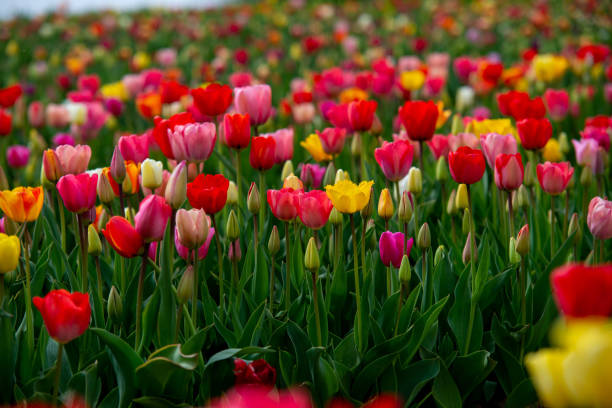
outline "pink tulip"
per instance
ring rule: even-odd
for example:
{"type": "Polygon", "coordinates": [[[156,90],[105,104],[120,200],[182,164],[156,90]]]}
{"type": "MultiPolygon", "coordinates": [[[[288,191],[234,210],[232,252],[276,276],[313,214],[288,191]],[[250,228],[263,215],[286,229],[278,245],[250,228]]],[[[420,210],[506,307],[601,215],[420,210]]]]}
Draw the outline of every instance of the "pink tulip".
{"type": "Polygon", "coordinates": [[[579,165],[588,167],[595,173],[600,166],[598,164],[599,155],[598,152],[600,149],[603,150],[595,139],[589,139],[575,140],[576,139],[572,140],[576,155],[576,161],[579,165]]]}
{"type": "Polygon", "coordinates": [[[57,146],[65,145],[74,146],[75,144],[74,138],[68,133],[57,133],[52,139],[54,147],[59,147],[57,146]]]}
{"type": "Polygon", "coordinates": [[[231,243],[230,244],[228,251],[228,259],[233,262],[234,261],[240,261],[242,255],[240,243],[240,240],[237,239],[231,243]]]}
{"type": "Polygon", "coordinates": [[[264,84],[256,85],[238,88],[234,89],[234,104],[238,113],[243,114],[249,114],[252,125],[256,126],[264,124],[272,114],[271,97],[271,86],[264,84]]]}
{"type": "Polygon", "coordinates": [[[106,108],[113,116],[117,117],[121,115],[123,111],[124,107],[124,105],[122,101],[116,98],[109,98],[104,101],[104,103],[106,108]]]}
{"type": "Polygon", "coordinates": [[[66,145],[60,145],[55,149],[63,174],[79,174],[86,171],[91,157],[91,148],[87,145],[78,145],[74,146],[66,145]]]}
{"type": "Polygon", "coordinates": [[[126,161],[130,160],[136,163],[140,163],[146,159],[149,155],[149,139],[144,135],[131,135],[120,137],[118,143],[119,148],[123,157],[126,161]]]}
{"type": "Polygon", "coordinates": [[[13,168],[22,168],[26,166],[29,160],[30,152],[29,148],[26,146],[18,145],[14,145],[7,148],[6,153],[6,158],[9,166],[13,168]]]}
{"type": "Polygon", "coordinates": [[[95,206],[97,195],[97,188],[98,174],[93,174],[82,173],[76,175],[72,174],[68,174],[61,177],[57,184],[57,189],[63,201],[66,208],[71,212],[80,214],[90,210],[95,206]]]}
{"type": "Polygon", "coordinates": [[[347,133],[345,128],[335,128],[327,128],[320,132],[319,131],[315,132],[318,134],[322,146],[324,151],[328,154],[333,155],[337,155],[341,153],[344,146],[345,141],[347,133]]]}
{"type": "Polygon", "coordinates": [[[461,56],[463,57],[458,57],[454,59],[453,66],[455,73],[460,80],[465,83],[468,82],[470,75],[478,70],[478,63],[469,57],[465,57],[461,56]]]}
{"type": "Polygon", "coordinates": [[[381,234],[379,241],[379,249],[381,260],[385,266],[390,266],[391,264],[396,268],[400,268],[402,259],[405,254],[409,256],[413,243],[413,238],[410,238],[406,243],[404,234],[400,232],[393,233],[389,231],[386,231],[381,234]]]}
{"type": "Polygon", "coordinates": [[[502,135],[495,133],[491,133],[487,134],[483,134],[480,138],[480,144],[484,155],[490,168],[494,168],[496,159],[499,154],[513,154],[517,153],[517,143],[515,138],[510,134],[502,135]]]}
{"type": "MultiPolygon", "coordinates": [[[[190,249],[181,244],[178,233],[178,229],[175,229],[174,240],[175,245],[177,252],[182,259],[186,260],[190,257],[193,261],[193,252],[190,256],[190,249]]],[[[207,256],[210,244],[213,238],[215,233],[215,229],[211,227],[208,232],[205,242],[199,247],[198,252],[198,259],[201,260],[207,256]]]]}
{"type": "Polygon", "coordinates": [[[53,104],[49,104],[46,108],[45,117],[46,115],[46,121],[49,126],[57,128],[62,128],[68,125],[70,121],[70,114],[68,110],[65,106],[61,105],[53,104]]]}
{"type": "Polygon", "coordinates": [[[563,119],[567,114],[569,110],[569,93],[565,90],[561,90],[547,89],[544,94],[544,98],[550,115],[553,119],[558,120],[563,119]]]}
{"type": "Polygon", "coordinates": [[[210,226],[210,219],[202,209],[190,209],[192,210],[179,209],[176,214],[176,229],[178,233],[180,243],[186,247],[192,249],[199,247],[204,243],[207,237],[210,226]]]}
{"type": "Polygon", "coordinates": [[[604,87],[604,96],[606,100],[608,103],[612,103],[612,83],[606,83],[604,87]]]}
{"type": "Polygon", "coordinates": [[[568,162],[552,163],[547,161],[543,164],[537,164],[537,175],[541,188],[547,193],[553,195],[562,194],[574,173],[574,170],[568,162]]]}
{"type": "Polygon", "coordinates": [[[383,142],[383,146],[375,149],[375,158],[387,179],[393,182],[399,181],[407,175],[411,166],[413,158],[413,148],[409,141],[403,140],[399,140],[391,143],[387,142],[383,142]]]}
{"type": "Polygon", "coordinates": [[[44,125],[45,119],[45,109],[43,105],[40,101],[35,101],[29,104],[27,111],[28,119],[29,124],[33,127],[38,128],[44,125]]]}
{"type": "Polygon", "coordinates": [[[298,197],[298,214],[300,219],[305,226],[312,229],[320,229],[327,223],[333,206],[325,191],[319,190],[314,190],[301,194],[298,197]]]}
{"type": "Polygon", "coordinates": [[[166,202],[164,198],[156,195],[149,195],[140,203],[139,210],[134,219],[135,223],[135,228],[142,237],[145,242],[160,241],[163,237],[166,225],[172,214],[172,209],[166,202]]]}
{"type": "Polygon", "coordinates": [[[610,149],[610,135],[606,129],[604,128],[592,126],[586,126],[584,130],[580,132],[583,139],[593,139],[597,141],[601,147],[605,149],[607,153],[610,149]]]}
{"type": "Polygon", "coordinates": [[[604,240],[612,238],[612,201],[605,200],[600,197],[594,197],[591,201],[588,208],[587,223],[589,229],[595,238],[602,240],[604,240]]]}
{"type": "Polygon", "coordinates": [[[172,48],[164,48],[157,51],[155,55],[155,59],[158,64],[164,67],[170,67],[175,65],[177,57],[177,53],[176,49],[172,48]]]}
{"type": "Polygon", "coordinates": [[[100,80],[97,75],[93,74],[94,75],[81,75],[78,79],[77,85],[79,90],[88,90],[92,95],[96,93],[100,86],[100,80]]]}
{"type": "Polygon", "coordinates": [[[450,151],[453,152],[457,150],[463,146],[467,146],[473,149],[477,149],[479,144],[479,140],[474,134],[470,133],[459,133],[455,135],[453,134],[448,134],[448,142],[450,151]]]}
{"type": "Polygon", "coordinates": [[[293,106],[292,113],[294,121],[298,124],[306,124],[311,123],[316,113],[315,105],[311,103],[301,103],[293,106]]]}
{"type": "Polygon", "coordinates": [[[214,124],[209,121],[204,123],[191,123],[184,125],[179,125],[175,126],[173,131],[168,130],[170,144],[175,160],[178,161],[201,162],[207,160],[212,153],[216,142],[216,129],[214,124]]]}
{"type": "Polygon", "coordinates": [[[426,142],[431,152],[434,156],[437,161],[441,157],[447,157],[449,152],[449,144],[448,137],[440,134],[434,134],[433,138],[426,142]]]}
{"type": "Polygon", "coordinates": [[[123,77],[121,81],[123,85],[126,89],[128,94],[133,98],[138,94],[143,91],[144,87],[144,77],[140,74],[128,74],[123,77]]]}
{"type": "Polygon", "coordinates": [[[300,178],[306,187],[315,188],[319,188],[325,173],[326,169],[325,167],[314,164],[303,164],[301,168],[300,178]]]}
{"type": "Polygon", "coordinates": [[[524,173],[524,169],[520,153],[510,154],[500,153],[495,160],[495,174],[494,178],[496,184],[499,189],[509,191],[517,189],[523,183],[524,173]]]}
{"type": "Polygon", "coordinates": [[[277,164],[281,164],[293,157],[294,142],[294,130],[291,128],[287,128],[283,129],[280,129],[272,133],[264,134],[260,136],[268,136],[273,138],[276,142],[275,149],[275,161],[277,164]]]}

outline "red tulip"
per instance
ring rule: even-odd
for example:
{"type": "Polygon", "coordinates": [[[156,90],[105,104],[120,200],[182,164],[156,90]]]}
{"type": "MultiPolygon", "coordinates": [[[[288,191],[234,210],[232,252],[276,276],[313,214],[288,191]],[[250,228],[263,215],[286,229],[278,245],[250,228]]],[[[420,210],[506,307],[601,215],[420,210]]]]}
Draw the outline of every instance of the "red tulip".
{"type": "Polygon", "coordinates": [[[248,146],[250,142],[251,136],[250,119],[248,113],[244,115],[238,114],[225,114],[223,123],[224,141],[227,146],[231,148],[240,150],[248,146]]]}
{"type": "Polygon", "coordinates": [[[227,199],[227,192],[229,185],[229,181],[222,174],[214,175],[207,175],[201,174],[196,177],[194,181],[187,184],[187,197],[191,206],[194,208],[204,209],[207,214],[212,215],[222,210],[226,203],[227,199]]]}
{"type": "Polygon", "coordinates": [[[193,118],[190,112],[183,112],[174,115],[167,119],[163,119],[160,117],[155,117],[154,122],[153,135],[163,154],[170,159],[174,159],[172,147],[169,138],[169,131],[173,131],[176,126],[180,125],[184,125],[189,123],[193,123],[193,118]]]}
{"type": "Polygon", "coordinates": [[[328,108],[327,113],[327,119],[334,127],[339,128],[343,128],[348,131],[352,131],[353,129],[349,120],[348,111],[348,104],[340,104],[335,106],[328,108]]]}
{"type": "Polygon", "coordinates": [[[547,193],[553,195],[561,194],[565,189],[574,173],[574,169],[570,166],[569,162],[554,163],[546,162],[543,164],[538,164],[536,169],[537,171],[537,175],[541,188],[547,193]]]}
{"type": "Polygon", "coordinates": [[[21,86],[18,84],[17,84],[1,89],[0,90],[0,108],[9,108],[13,106],[17,99],[21,96],[22,92],[21,86]]]}
{"type": "Polygon", "coordinates": [[[517,124],[517,128],[521,143],[526,150],[538,150],[544,147],[552,135],[552,126],[549,120],[545,118],[543,119],[537,119],[530,118],[521,120],[517,124]]]}
{"type": "Polygon", "coordinates": [[[546,113],[546,108],[543,101],[541,97],[537,97],[532,99],[528,98],[524,99],[515,99],[511,101],[510,106],[510,113],[513,118],[517,121],[524,119],[530,118],[537,119],[541,119],[545,117],[546,113]]]}
{"type": "Polygon", "coordinates": [[[10,134],[12,129],[12,116],[9,112],[4,110],[5,109],[0,108],[0,136],[4,136],[10,134]]]}
{"type": "Polygon", "coordinates": [[[299,199],[298,214],[300,219],[305,226],[312,229],[320,229],[327,223],[333,206],[325,191],[319,190],[313,190],[299,195],[299,199]]]}
{"type": "Polygon", "coordinates": [[[520,153],[512,154],[505,154],[503,153],[498,155],[495,161],[495,182],[498,188],[504,190],[515,190],[523,183],[524,173],[524,169],[520,153]]]}
{"type": "Polygon", "coordinates": [[[454,152],[450,152],[448,158],[450,171],[453,178],[457,183],[464,184],[473,184],[479,181],[482,177],[486,167],[483,153],[479,150],[470,148],[471,147],[463,146],[454,152]]]}
{"type": "Polygon", "coordinates": [[[439,113],[438,108],[434,102],[430,101],[407,101],[399,110],[399,117],[410,139],[416,141],[425,141],[431,139],[434,134],[439,113]]]}
{"type": "Polygon", "coordinates": [[[124,257],[130,258],[142,254],[144,250],[144,240],[140,234],[127,219],[119,216],[113,216],[108,222],[102,232],[107,241],[115,251],[124,257]]]}
{"type": "Polygon", "coordinates": [[[176,102],[180,100],[184,96],[188,94],[189,90],[187,86],[180,83],[174,80],[162,80],[160,84],[160,88],[162,103],[166,104],[176,102]]]}
{"type": "Polygon", "coordinates": [[[261,171],[268,170],[273,167],[276,162],[275,160],[276,142],[274,138],[265,136],[259,136],[252,139],[250,154],[249,158],[251,166],[255,169],[261,171]]]}
{"type": "Polygon", "coordinates": [[[370,129],[374,120],[374,117],[377,106],[377,101],[359,100],[349,103],[348,108],[348,118],[351,128],[355,131],[366,131],[370,129]]]}
{"type": "Polygon", "coordinates": [[[193,98],[194,104],[201,113],[210,117],[214,117],[225,113],[232,102],[232,89],[227,85],[213,83],[203,88],[191,89],[191,94],[193,98]]]}
{"type": "Polygon", "coordinates": [[[599,316],[608,318],[612,313],[612,277],[612,265],[589,266],[581,264],[568,264],[554,270],[551,274],[551,284],[553,295],[560,310],[566,317],[579,318],[599,316]]]}
{"type": "Polygon", "coordinates": [[[567,91],[563,90],[547,89],[544,94],[545,99],[549,114],[553,119],[558,120],[563,119],[567,114],[569,110],[569,95],[567,91]]]}
{"type": "Polygon", "coordinates": [[[315,132],[318,134],[323,150],[328,154],[333,155],[337,155],[341,153],[344,146],[345,141],[347,132],[345,128],[339,128],[336,127],[332,128],[327,128],[320,132],[319,131],[315,132]]]}
{"type": "Polygon", "coordinates": [[[267,190],[267,201],[275,217],[283,221],[291,221],[298,215],[299,201],[299,195],[301,190],[297,191],[292,188],[284,188],[280,190],[267,190]]]}
{"type": "Polygon", "coordinates": [[[80,336],[86,331],[89,326],[91,314],[91,308],[88,294],[76,292],[70,293],[63,289],[51,291],[43,298],[37,296],[32,299],[35,306],[40,312],[50,337],[51,337],[59,343],[65,344],[80,336]]]}
{"type": "Polygon", "coordinates": [[[91,175],[86,173],[75,175],[69,174],[61,177],[57,184],[57,189],[67,209],[71,212],[80,214],[89,210],[95,206],[97,195],[97,188],[98,174],[91,175]]]}
{"type": "Polygon", "coordinates": [[[141,236],[146,242],[159,241],[162,239],[169,219],[172,215],[172,208],[168,205],[163,197],[156,195],[150,195],[141,201],[138,212],[134,218],[135,228],[141,236]]]}
{"type": "Polygon", "coordinates": [[[235,385],[259,385],[269,387],[271,388],[275,386],[276,380],[276,370],[265,361],[266,360],[260,359],[256,360],[250,363],[246,363],[244,360],[238,359],[234,359],[234,365],[235,385]]]}
{"type": "Polygon", "coordinates": [[[528,92],[514,91],[508,91],[508,92],[497,94],[496,98],[499,110],[503,116],[511,116],[511,105],[514,100],[518,100],[521,101],[529,98],[528,92]]]}
{"type": "Polygon", "coordinates": [[[386,178],[390,181],[395,182],[405,177],[408,173],[412,163],[414,151],[412,144],[406,140],[398,140],[394,142],[383,142],[383,146],[375,149],[375,158],[382,170],[386,178]]]}

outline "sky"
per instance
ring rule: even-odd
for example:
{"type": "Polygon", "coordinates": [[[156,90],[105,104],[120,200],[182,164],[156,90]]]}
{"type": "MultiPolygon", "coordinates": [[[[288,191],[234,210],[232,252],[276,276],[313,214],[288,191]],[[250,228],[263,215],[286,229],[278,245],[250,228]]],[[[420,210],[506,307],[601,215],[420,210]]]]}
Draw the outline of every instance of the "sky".
{"type": "Polygon", "coordinates": [[[217,6],[228,2],[228,0],[27,0],[23,1],[15,0],[0,0],[0,19],[6,19],[21,14],[32,16],[56,10],[59,6],[65,6],[69,13],[81,13],[96,10],[112,9],[121,10],[131,10],[149,7],[182,8],[186,7],[193,8],[203,8],[217,6]]]}

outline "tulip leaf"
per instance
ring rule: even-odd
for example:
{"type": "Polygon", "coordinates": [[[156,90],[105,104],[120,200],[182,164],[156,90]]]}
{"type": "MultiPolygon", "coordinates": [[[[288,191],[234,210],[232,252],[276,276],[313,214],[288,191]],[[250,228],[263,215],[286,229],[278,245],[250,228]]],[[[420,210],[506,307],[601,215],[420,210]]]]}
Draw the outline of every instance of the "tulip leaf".
{"type": "Polygon", "coordinates": [[[444,408],[453,408],[462,406],[462,402],[458,387],[446,367],[442,363],[440,366],[440,371],[437,377],[435,378],[432,389],[433,396],[438,405],[444,408]]]}
{"type": "MultiPolygon", "coordinates": [[[[458,349],[462,352],[466,350],[466,344],[468,336],[470,309],[472,307],[470,294],[468,286],[468,282],[470,274],[469,268],[466,268],[460,277],[454,292],[455,301],[448,314],[448,323],[456,339],[458,349]]],[[[482,341],[483,329],[482,316],[477,305],[474,305],[474,319],[470,341],[469,350],[478,349],[482,341]]]]}
{"type": "Polygon", "coordinates": [[[353,397],[360,399],[367,395],[368,392],[380,376],[392,363],[395,359],[397,355],[396,353],[390,353],[382,356],[378,358],[359,370],[351,389],[353,397]]]}
{"type": "MultiPolygon", "coordinates": [[[[262,245],[258,245],[254,250],[256,264],[253,269],[246,267],[242,270],[250,271],[253,270],[251,294],[252,292],[255,302],[258,304],[266,300],[269,293],[269,280],[270,270],[266,260],[266,255],[262,245]]],[[[251,252],[253,247],[249,246],[249,253],[251,252]]]]}
{"type": "Polygon", "coordinates": [[[455,380],[460,391],[464,401],[475,388],[485,380],[485,379],[496,366],[496,362],[491,357],[490,353],[485,350],[480,350],[464,356],[458,356],[453,362],[449,369],[452,376],[455,380]]]}
{"type": "Polygon", "coordinates": [[[8,404],[11,400],[11,396],[13,387],[14,377],[15,358],[17,353],[15,351],[15,338],[14,329],[12,323],[12,318],[9,316],[4,316],[0,315],[0,402],[8,404]]]}
{"type": "MultiPolygon", "coordinates": [[[[237,344],[240,347],[245,347],[250,345],[254,345],[253,340],[257,338],[258,334],[261,330],[265,315],[264,308],[267,302],[263,301],[251,314],[246,324],[242,330],[241,329],[242,335],[237,344]]],[[[236,335],[240,334],[237,331],[236,335]]]]}
{"type": "Polygon", "coordinates": [[[237,357],[235,358],[251,355],[255,355],[269,353],[274,353],[275,351],[269,348],[258,347],[254,346],[248,346],[250,347],[238,348],[232,348],[223,350],[211,356],[209,360],[205,363],[205,369],[216,363],[227,359],[237,357]]]}
{"type": "Polygon", "coordinates": [[[177,324],[175,315],[176,303],[172,292],[171,281],[173,271],[174,245],[174,231],[171,231],[171,220],[168,220],[163,240],[157,244],[161,247],[160,258],[160,274],[158,284],[160,297],[158,323],[157,325],[158,331],[158,337],[161,345],[169,344],[173,339],[175,324],[177,324]]]}
{"type": "Polygon", "coordinates": [[[536,403],[538,400],[536,392],[530,379],[526,377],[521,383],[516,386],[508,396],[506,403],[506,407],[511,408],[517,408],[529,406],[536,403]]]}
{"type": "Polygon", "coordinates": [[[412,402],[419,392],[426,384],[437,376],[440,370],[440,361],[437,359],[426,359],[415,362],[398,373],[397,378],[398,382],[397,391],[403,396],[406,406],[410,406],[412,402]]]}

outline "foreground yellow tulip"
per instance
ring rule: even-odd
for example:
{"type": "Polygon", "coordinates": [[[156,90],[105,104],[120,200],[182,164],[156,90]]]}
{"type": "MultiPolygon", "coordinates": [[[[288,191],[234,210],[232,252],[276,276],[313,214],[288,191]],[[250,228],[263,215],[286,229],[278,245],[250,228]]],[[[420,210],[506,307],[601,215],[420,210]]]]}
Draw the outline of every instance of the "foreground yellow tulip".
{"type": "Polygon", "coordinates": [[[319,136],[315,133],[309,135],[306,139],[300,142],[300,145],[309,152],[315,161],[319,162],[332,160],[332,156],[326,153],[323,148],[319,136]]]}
{"type": "Polygon", "coordinates": [[[0,274],[4,274],[13,271],[17,267],[19,259],[21,247],[20,242],[17,236],[11,235],[10,236],[0,232],[0,274]]]}
{"type": "Polygon", "coordinates": [[[36,220],[41,212],[44,196],[42,187],[17,187],[12,190],[0,191],[0,207],[7,217],[11,218],[13,221],[21,223],[36,220]]]}
{"type": "Polygon", "coordinates": [[[358,185],[348,180],[341,180],[332,185],[325,186],[327,194],[335,208],[342,213],[351,214],[361,210],[368,204],[370,198],[371,188],[374,183],[373,181],[363,181],[358,185]]]}

